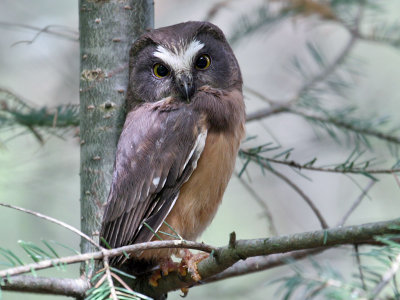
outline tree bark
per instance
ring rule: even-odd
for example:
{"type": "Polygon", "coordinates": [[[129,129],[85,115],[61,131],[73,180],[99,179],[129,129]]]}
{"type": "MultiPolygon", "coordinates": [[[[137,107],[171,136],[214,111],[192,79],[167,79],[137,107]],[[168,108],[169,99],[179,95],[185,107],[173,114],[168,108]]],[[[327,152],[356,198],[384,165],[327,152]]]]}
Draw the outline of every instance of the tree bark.
{"type": "MultiPolygon", "coordinates": [[[[104,204],[106,201],[111,181],[116,147],[125,116],[125,99],[128,83],[128,72],[129,50],[132,43],[145,29],[153,27],[154,4],[152,0],[128,0],[124,1],[114,0],[80,0],[79,6],[80,34],[80,126],[81,148],[81,230],[98,242],[104,204]]],[[[93,245],[82,239],[80,248],[83,253],[95,250],[93,245]]],[[[93,272],[93,265],[86,271],[93,272]]]]}

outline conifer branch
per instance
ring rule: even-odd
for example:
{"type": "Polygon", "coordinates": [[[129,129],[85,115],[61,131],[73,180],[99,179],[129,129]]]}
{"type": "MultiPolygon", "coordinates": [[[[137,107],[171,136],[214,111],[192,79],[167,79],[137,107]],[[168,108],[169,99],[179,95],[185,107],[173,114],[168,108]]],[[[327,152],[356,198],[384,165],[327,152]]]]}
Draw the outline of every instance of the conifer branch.
{"type": "MultiPolygon", "coordinates": [[[[102,259],[106,256],[111,257],[118,256],[125,252],[130,253],[148,249],[171,248],[185,248],[196,249],[212,253],[209,257],[198,264],[198,271],[202,278],[206,279],[222,272],[237,262],[252,257],[303,250],[315,250],[347,244],[376,244],[375,236],[398,233],[397,229],[400,225],[400,218],[390,221],[321,230],[261,239],[243,240],[237,240],[234,245],[216,248],[200,243],[179,240],[169,241],[158,241],[132,245],[114,249],[95,252],[49,260],[44,260],[37,263],[17,267],[0,271],[0,277],[4,279],[17,275],[40,269],[49,268],[61,263],[68,264],[91,260],[97,260],[102,259]]],[[[167,292],[191,285],[195,283],[189,274],[183,277],[175,273],[171,273],[159,280],[159,286],[155,288],[141,282],[132,282],[133,290],[152,296],[161,295],[167,292]]],[[[277,257],[268,263],[272,265],[278,263],[277,259],[282,259],[277,257]]]]}
{"type": "Polygon", "coordinates": [[[315,161],[309,162],[302,164],[293,160],[279,159],[263,157],[255,153],[248,150],[241,149],[239,154],[248,159],[256,163],[264,168],[269,170],[272,168],[270,163],[285,165],[299,170],[305,170],[323,172],[333,173],[348,174],[358,174],[370,177],[372,177],[369,175],[388,174],[400,173],[400,168],[376,169],[368,167],[369,163],[367,161],[363,163],[363,167],[358,167],[351,163],[347,162],[340,164],[335,167],[322,167],[314,166],[315,161]]]}

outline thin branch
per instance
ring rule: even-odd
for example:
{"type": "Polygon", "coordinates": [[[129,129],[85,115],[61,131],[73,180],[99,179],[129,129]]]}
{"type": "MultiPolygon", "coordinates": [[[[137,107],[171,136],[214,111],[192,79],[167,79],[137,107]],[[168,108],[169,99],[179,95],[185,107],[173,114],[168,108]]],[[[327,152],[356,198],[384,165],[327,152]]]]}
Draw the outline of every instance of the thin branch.
{"type": "MultiPolygon", "coordinates": [[[[220,273],[216,275],[210,277],[205,280],[206,283],[217,281],[234,277],[262,271],[268,269],[287,264],[288,261],[299,260],[311,255],[316,255],[328,249],[324,248],[321,248],[319,249],[312,249],[295,251],[287,253],[282,253],[265,256],[258,256],[245,259],[247,260],[239,261],[232,266],[220,273]]],[[[342,227],[347,219],[346,215],[349,216],[354,210],[354,203],[350,210],[349,210],[337,225],[337,227],[342,227]]],[[[368,190],[374,185],[370,183],[364,190],[362,194],[356,199],[356,203],[357,202],[361,201],[368,192],[368,190]]],[[[372,181],[374,183],[376,182],[372,181]]]]}
{"type": "Polygon", "coordinates": [[[261,109],[251,113],[246,114],[246,122],[250,122],[261,119],[287,111],[288,105],[286,104],[275,104],[267,108],[261,109]]]}
{"type": "Polygon", "coordinates": [[[150,249],[173,248],[185,248],[199,250],[209,253],[216,249],[214,247],[201,243],[182,240],[169,240],[167,241],[160,241],[143,243],[126,246],[109,250],[104,249],[101,251],[81,254],[54,259],[43,260],[39,262],[11,268],[0,271],[0,277],[12,276],[30,272],[33,270],[38,270],[50,268],[60,264],[72,264],[86,261],[94,259],[97,260],[102,259],[106,254],[109,258],[122,255],[125,253],[131,253],[150,249]]]}
{"type": "Polygon", "coordinates": [[[0,21],[0,26],[7,27],[22,28],[30,30],[37,31],[37,33],[34,38],[29,42],[32,42],[36,39],[39,34],[44,33],[55,36],[72,41],[76,42],[80,41],[78,37],[79,33],[78,32],[74,30],[70,30],[68,27],[60,25],[50,25],[43,27],[44,28],[23,24],[15,23],[0,21]],[[66,33],[61,32],[51,29],[53,28],[59,28],[63,29],[66,33]]]}
{"type": "Polygon", "coordinates": [[[379,139],[385,140],[393,143],[400,144],[400,137],[398,137],[383,133],[374,129],[358,127],[358,126],[345,121],[339,120],[333,117],[324,117],[304,111],[288,108],[284,112],[292,113],[303,117],[307,119],[324,123],[329,123],[337,127],[347,129],[354,132],[367,135],[373,136],[379,139]]]}
{"type": "Polygon", "coordinates": [[[399,188],[400,186],[400,180],[398,176],[396,175],[398,174],[393,173],[394,178],[398,186],[399,188]]]}
{"type": "Polygon", "coordinates": [[[358,38],[359,27],[361,22],[364,10],[364,6],[362,3],[359,7],[354,23],[354,28],[349,29],[350,37],[348,41],[334,61],[326,68],[319,74],[313,78],[301,88],[297,95],[291,102],[291,103],[295,102],[299,99],[311,88],[318,83],[322,82],[335,72],[338,67],[343,64],[345,60],[354,46],[358,38]]]}
{"type": "Polygon", "coordinates": [[[399,269],[400,267],[400,254],[398,254],[388,270],[384,273],[382,277],[381,282],[379,282],[372,292],[372,297],[370,297],[374,299],[378,299],[379,294],[381,293],[384,288],[390,281],[399,269]]]}
{"type": "Polygon", "coordinates": [[[30,214],[42,219],[46,220],[61,226],[77,234],[88,241],[89,242],[96,247],[100,249],[101,249],[100,245],[88,236],[79,230],[72,226],[68,224],[54,218],[23,208],[15,206],[8,204],[0,203],[0,206],[10,208],[30,214]]]}
{"type": "Polygon", "coordinates": [[[302,189],[293,182],[287,177],[281,173],[274,169],[268,168],[268,170],[278,177],[284,181],[298,193],[312,210],[318,219],[320,223],[322,228],[325,229],[329,227],[327,223],[322,214],[310,198],[304,193],[302,189]]]}
{"type": "Polygon", "coordinates": [[[365,291],[367,291],[367,287],[366,285],[363,271],[361,261],[359,250],[359,245],[354,245],[354,247],[356,259],[357,264],[359,273],[360,279],[362,285],[362,289],[365,291]]]}
{"type": "Polygon", "coordinates": [[[255,96],[265,102],[271,105],[276,105],[279,104],[275,101],[268,98],[264,95],[256,90],[247,86],[243,86],[243,90],[255,96]]]}
{"type": "Polygon", "coordinates": [[[329,65],[320,73],[315,76],[310,80],[303,85],[301,89],[297,92],[295,97],[291,100],[284,104],[280,105],[276,104],[266,109],[262,109],[247,115],[246,120],[248,122],[261,119],[272,115],[286,111],[289,107],[294,105],[297,101],[313,87],[318,83],[322,82],[335,72],[338,67],[343,63],[356,43],[358,36],[353,33],[352,32],[349,40],[333,62],[329,65]]]}
{"type": "Polygon", "coordinates": [[[228,4],[233,0],[223,0],[216,2],[208,11],[206,17],[205,16],[204,21],[210,21],[215,18],[215,17],[219,12],[219,11],[228,6],[228,4]]]}
{"type": "Polygon", "coordinates": [[[352,35],[348,41],[341,52],[333,62],[319,74],[306,83],[299,91],[297,94],[290,102],[291,103],[297,102],[298,98],[299,99],[305,94],[314,86],[319,83],[322,82],[335,72],[338,67],[343,63],[355,44],[357,40],[357,36],[352,35]]]}
{"type": "Polygon", "coordinates": [[[245,180],[236,173],[236,175],[240,182],[246,190],[250,193],[252,197],[262,208],[265,216],[268,222],[269,228],[269,232],[273,235],[277,235],[277,229],[275,225],[273,217],[269,208],[265,201],[263,200],[245,180]]]}
{"type": "Polygon", "coordinates": [[[320,249],[302,250],[279,254],[273,254],[266,256],[257,256],[248,258],[237,262],[233,265],[222,272],[219,273],[204,280],[204,282],[209,283],[226,279],[238,276],[245,275],[284,265],[288,264],[288,261],[299,260],[311,255],[317,254],[328,249],[325,248],[320,249]]]}
{"type": "Polygon", "coordinates": [[[339,224],[344,225],[347,220],[350,216],[355,210],[364,198],[368,193],[369,191],[373,186],[376,182],[375,180],[371,180],[362,192],[361,194],[352,205],[342,218],[339,224]]]}
{"type": "MultiPolygon", "coordinates": [[[[388,174],[399,173],[400,169],[396,168],[397,169],[379,169],[357,168],[348,168],[344,169],[340,168],[335,168],[315,167],[309,164],[305,165],[299,163],[292,160],[281,160],[270,158],[263,157],[262,159],[267,162],[285,165],[301,170],[307,170],[325,172],[347,174],[345,173],[356,174],[388,174]]],[[[258,159],[254,154],[242,149],[239,151],[244,154],[248,157],[252,159],[254,162],[259,163],[261,162],[263,167],[269,169],[270,167],[258,159]]]]}

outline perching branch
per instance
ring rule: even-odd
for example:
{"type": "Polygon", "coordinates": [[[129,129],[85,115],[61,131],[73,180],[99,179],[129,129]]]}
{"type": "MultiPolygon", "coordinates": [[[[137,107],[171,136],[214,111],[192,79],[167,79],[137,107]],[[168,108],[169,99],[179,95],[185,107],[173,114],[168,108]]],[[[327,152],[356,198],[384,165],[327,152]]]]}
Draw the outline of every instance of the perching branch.
{"type": "MultiPolygon", "coordinates": [[[[239,240],[233,245],[218,248],[214,248],[205,244],[179,240],[171,241],[158,241],[132,245],[110,250],[106,250],[61,258],[59,259],[44,260],[40,262],[8,269],[0,271],[0,277],[4,278],[11,276],[29,272],[33,269],[36,270],[48,268],[61,263],[68,264],[86,261],[93,259],[99,260],[106,256],[110,257],[118,256],[125,252],[128,253],[149,249],[170,248],[185,248],[196,249],[213,253],[209,257],[198,264],[198,270],[201,277],[205,279],[220,273],[240,260],[261,255],[266,255],[289,252],[299,250],[314,249],[318,249],[347,244],[352,244],[377,243],[373,240],[375,236],[387,234],[399,233],[397,229],[392,229],[396,226],[400,226],[400,219],[395,219],[390,221],[352,226],[329,229],[261,239],[243,240],[239,240]]],[[[147,282],[140,281],[134,282],[132,288],[136,291],[141,292],[150,296],[160,295],[170,291],[191,285],[195,283],[190,275],[183,277],[175,273],[170,273],[167,277],[162,277],[159,281],[159,286],[156,288],[149,286],[147,282]]]]}
{"type": "MultiPolygon", "coordinates": [[[[210,277],[220,273],[237,262],[250,257],[288,252],[298,250],[313,249],[317,249],[347,244],[355,244],[374,243],[373,238],[378,235],[399,232],[392,227],[400,224],[400,219],[396,219],[391,221],[344,227],[323,230],[269,238],[264,239],[244,240],[237,240],[235,247],[231,247],[227,246],[219,248],[211,255],[206,259],[198,263],[198,270],[201,277],[205,280],[210,277]]],[[[163,294],[176,289],[189,286],[195,283],[190,275],[183,277],[175,273],[170,273],[169,275],[160,279],[158,287],[155,289],[147,284],[142,282],[136,286],[133,286],[134,290],[141,292],[152,297],[163,294]]]]}
{"type": "Polygon", "coordinates": [[[180,240],[170,240],[168,241],[160,241],[135,244],[118,248],[108,250],[104,249],[101,251],[93,252],[53,259],[43,260],[37,263],[28,264],[3,270],[0,270],[0,278],[8,276],[12,276],[30,272],[33,270],[40,270],[50,268],[60,264],[71,264],[93,260],[99,260],[106,256],[110,258],[123,255],[126,253],[132,253],[150,249],[173,248],[184,248],[200,250],[209,253],[213,251],[214,247],[202,243],[180,240]]]}

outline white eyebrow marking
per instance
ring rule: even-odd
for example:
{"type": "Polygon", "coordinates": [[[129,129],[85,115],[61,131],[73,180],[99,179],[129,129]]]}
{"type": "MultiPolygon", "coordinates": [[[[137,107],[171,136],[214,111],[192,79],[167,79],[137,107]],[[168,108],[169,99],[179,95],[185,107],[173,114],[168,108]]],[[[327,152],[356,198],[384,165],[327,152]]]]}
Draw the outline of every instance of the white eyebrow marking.
{"type": "Polygon", "coordinates": [[[174,52],[162,46],[161,45],[157,46],[157,50],[153,53],[155,57],[160,58],[164,62],[168,64],[176,73],[181,73],[190,71],[192,66],[193,61],[198,52],[204,47],[204,44],[197,40],[192,40],[187,46],[183,48],[177,48],[173,46],[174,52]]]}

